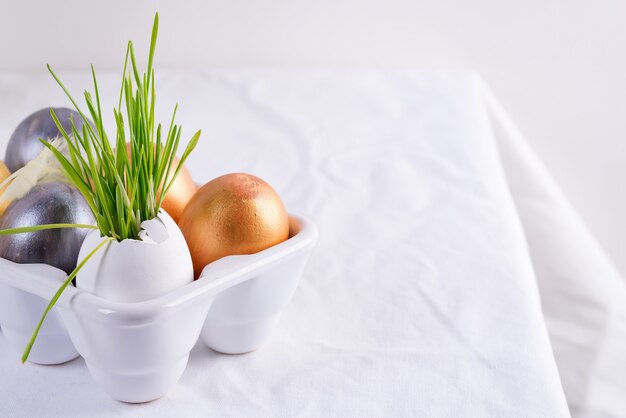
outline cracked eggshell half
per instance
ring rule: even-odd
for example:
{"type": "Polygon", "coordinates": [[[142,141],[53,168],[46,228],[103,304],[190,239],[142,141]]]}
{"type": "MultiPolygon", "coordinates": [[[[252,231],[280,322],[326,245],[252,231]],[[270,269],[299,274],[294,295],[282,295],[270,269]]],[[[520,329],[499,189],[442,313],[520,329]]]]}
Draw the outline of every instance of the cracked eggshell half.
{"type": "MultiPolygon", "coordinates": [[[[112,241],[104,246],[86,263],[78,274],[76,280],[77,287],[110,301],[119,302],[138,302],[148,300],[165,294],[176,288],[192,282],[194,278],[192,259],[184,238],[179,228],[173,220],[165,211],[161,210],[158,216],[141,224],[140,240],[127,239],[120,242],[112,241]]],[[[83,259],[104,239],[97,229],[88,234],[81,248],[79,260],[83,259]]]]}

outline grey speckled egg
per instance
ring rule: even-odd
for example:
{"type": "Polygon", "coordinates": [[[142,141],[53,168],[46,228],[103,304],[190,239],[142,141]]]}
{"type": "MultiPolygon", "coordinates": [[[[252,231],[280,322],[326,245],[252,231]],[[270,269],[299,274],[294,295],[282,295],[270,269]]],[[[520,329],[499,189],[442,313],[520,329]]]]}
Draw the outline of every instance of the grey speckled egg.
{"type": "MultiPolygon", "coordinates": [[[[50,108],[44,108],[30,115],[19,124],[11,136],[5,154],[5,164],[11,172],[14,172],[36,157],[42,151],[44,147],[38,139],[41,138],[49,141],[61,135],[61,134],[50,114],[50,108]]],[[[79,113],[73,110],[66,108],[52,108],[64,129],[70,134],[72,130],[70,119],[71,116],[77,129],[81,130],[83,125],[83,120],[79,113]]]]}
{"type": "MultiPolygon", "coordinates": [[[[72,223],[91,224],[95,223],[94,217],[86,201],[77,189],[67,184],[55,182],[37,184],[25,197],[11,203],[4,214],[0,219],[0,229],[4,229],[55,223],[72,223]]],[[[78,255],[84,239],[90,229],[68,228],[66,229],[56,229],[4,236],[0,236],[0,257],[19,263],[45,263],[63,270],[69,274],[76,267],[78,255]]]]}

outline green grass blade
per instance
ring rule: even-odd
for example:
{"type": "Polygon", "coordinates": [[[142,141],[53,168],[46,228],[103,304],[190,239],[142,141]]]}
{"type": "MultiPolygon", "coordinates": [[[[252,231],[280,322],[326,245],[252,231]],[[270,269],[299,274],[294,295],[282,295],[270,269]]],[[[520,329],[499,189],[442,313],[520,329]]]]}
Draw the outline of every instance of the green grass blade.
{"type": "Polygon", "coordinates": [[[45,319],[60,297],[63,292],[89,259],[101,248],[112,240],[109,238],[104,240],[87,255],[70,274],[59,288],[45,309],[40,320],[31,337],[23,353],[21,360],[23,365],[26,362],[32,349],[32,347],[43,324],[45,319]]]}
{"type": "Polygon", "coordinates": [[[179,161],[179,163],[171,179],[167,185],[162,193],[158,203],[159,208],[165,196],[171,187],[182,168],[185,162],[190,154],[195,148],[200,138],[201,134],[201,130],[198,130],[190,140],[179,161]]]}
{"type": "Polygon", "coordinates": [[[155,52],[158,32],[159,20],[159,16],[157,11],[154,18],[151,38],[149,54],[148,60],[147,73],[150,74],[152,73],[153,65],[153,59],[155,52]]]}
{"type": "Polygon", "coordinates": [[[72,228],[91,229],[98,229],[98,227],[94,225],[84,224],[58,223],[53,224],[48,224],[31,226],[11,228],[7,229],[0,229],[0,236],[4,236],[25,233],[37,232],[38,231],[54,229],[72,228]]]}

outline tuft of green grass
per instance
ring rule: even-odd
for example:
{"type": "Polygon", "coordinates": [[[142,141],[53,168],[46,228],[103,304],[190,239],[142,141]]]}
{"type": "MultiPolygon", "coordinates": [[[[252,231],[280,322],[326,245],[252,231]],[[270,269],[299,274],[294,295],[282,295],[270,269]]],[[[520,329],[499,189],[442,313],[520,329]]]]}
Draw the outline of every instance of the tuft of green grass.
{"type": "Polygon", "coordinates": [[[191,138],[183,152],[178,165],[174,167],[174,160],[181,140],[182,128],[174,122],[178,105],[174,108],[166,133],[161,124],[155,125],[154,113],[156,96],[153,63],[158,30],[158,12],[154,19],[146,73],[140,74],[138,69],[132,41],[128,43],[124,64],[123,79],[117,108],[113,110],[116,128],[114,149],[104,128],[97,78],[93,66],[91,66],[94,94],[85,91],[84,96],[88,111],[84,112],[48,64],[48,69],[83,119],[84,123],[80,131],[71,119],[72,132],[66,132],[51,108],[51,115],[68,145],[69,156],[65,156],[51,144],[42,140],[43,144],[54,153],[69,181],[78,188],[87,201],[94,215],[101,234],[119,241],[126,239],[138,239],[141,222],[154,218],[158,213],[164,198],[189,155],[197,144],[202,131],[197,131],[191,138]],[[130,142],[130,154],[126,148],[126,142],[130,142]],[[88,122],[88,114],[93,121],[93,126],[88,122]]]}
{"type": "Polygon", "coordinates": [[[94,95],[85,90],[84,96],[88,112],[84,112],[49,65],[48,70],[67,96],[84,121],[82,129],[78,129],[71,119],[71,132],[66,131],[51,108],[51,115],[68,146],[67,156],[49,142],[39,139],[57,158],[66,177],[83,195],[96,219],[96,226],[73,224],[48,224],[0,231],[0,235],[29,232],[47,229],[77,227],[98,229],[105,239],[82,260],[58,289],[46,308],[23,353],[22,364],[26,361],[46,317],[61,295],[87,261],[108,242],[139,238],[140,224],[157,216],[164,199],[188,157],[197,144],[202,131],[197,131],[188,142],[176,167],[174,162],[182,135],[182,127],[174,122],[178,105],[175,106],[166,134],[161,124],[155,125],[154,113],[156,96],[153,62],[158,30],[158,12],[154,19],[146,73],[139,74],[132,41],[127,46],[118,105],[113,111],[116,129],[113,149],[104,126],[95,67],[91,66],[94,95]],[[130,154],[126,148],[127,140],[130,144],[130,154]],[[94,123],[90,125],[87,114],[91,117],[94,123]]]}

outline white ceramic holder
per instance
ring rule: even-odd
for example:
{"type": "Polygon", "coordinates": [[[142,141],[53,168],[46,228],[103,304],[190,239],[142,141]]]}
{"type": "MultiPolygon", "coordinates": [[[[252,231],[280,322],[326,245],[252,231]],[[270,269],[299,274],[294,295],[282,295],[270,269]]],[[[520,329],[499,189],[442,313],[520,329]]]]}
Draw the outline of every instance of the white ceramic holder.
{"type": "MultiPolygon", "coordinates": [[[[190,351],[200,336],[205,344],[214,350],[225,353],[245,353],[256,349],[268,339],[277,323],[284,307],[290,301],[317,239],[317,229],[308,219],[290,217],[290,239],[256,254],[225,257],[206,266],[199,279],[155,298],[141,302],[112,302],[81,289],[68,287],[49,314],[33,347],[29,360],[35,363],[48,364],[63,363],[81,355],[95,381],[114,399],[133,403],[150,401],[161,397],[174,386],[185,370],[190,351]]],[[[17,264],[0,258],[0,322],[7,341],[21,353],[45,307],[66,275],[62,270],[43,264],[17,264]]]]}

